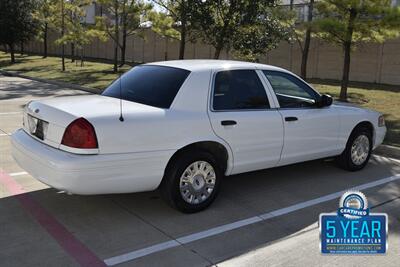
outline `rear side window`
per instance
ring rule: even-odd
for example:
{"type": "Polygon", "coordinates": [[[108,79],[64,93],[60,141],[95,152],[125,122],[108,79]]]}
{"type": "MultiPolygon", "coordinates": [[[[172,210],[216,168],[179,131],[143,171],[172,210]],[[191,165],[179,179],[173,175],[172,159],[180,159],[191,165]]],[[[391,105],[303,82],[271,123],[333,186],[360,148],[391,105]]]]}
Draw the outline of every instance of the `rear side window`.
{"type": "Polygon", "coordinates": [[[213,101],[213,109],[217,111],[220,110],[233,110],[256,109],[266,109],[270,107],[269,104],[265,89],[258,76],[254,70],[232,70],[228,71],[222,71],[217,73],[215,79],[213,101]]]}
{"type": "Polygon", "coordinates": [[[190,72],[182,69],[163,66],[149,65],[141,65],[134,68],[113,82],[101,95],[118,98],[130,101],[161,108],[169,109],[173,101],[180,88],[190,72]]]}

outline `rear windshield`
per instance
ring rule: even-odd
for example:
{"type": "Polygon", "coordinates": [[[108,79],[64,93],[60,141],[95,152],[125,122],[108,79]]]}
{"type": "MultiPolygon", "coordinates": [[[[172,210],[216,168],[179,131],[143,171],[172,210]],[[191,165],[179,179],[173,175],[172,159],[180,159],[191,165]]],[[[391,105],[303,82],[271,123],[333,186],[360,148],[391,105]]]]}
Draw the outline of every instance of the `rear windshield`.
{"type": "Polygon", "coordinates": [[[128,72],[121,76],[121,78],[114,81],[101,95],[113,97],[156,107],[164,108],[168,109],[171,105],[177,93],[190,72],[182,69],[170,67],[151,65],[143,65],[135,67],[128,72]]]}

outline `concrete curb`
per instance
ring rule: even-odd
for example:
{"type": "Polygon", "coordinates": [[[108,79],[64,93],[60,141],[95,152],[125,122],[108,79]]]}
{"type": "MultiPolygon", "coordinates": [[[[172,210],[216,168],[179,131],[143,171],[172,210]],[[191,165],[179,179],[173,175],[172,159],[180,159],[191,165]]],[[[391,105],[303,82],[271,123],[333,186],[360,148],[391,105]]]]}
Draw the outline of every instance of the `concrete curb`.
{"type": "Polygon", "coordinates": [[[51,80],[33,77],[28,76],[15,72],[0,70],[0,74],[4,75],[5,76],[17,77],[45,83],[52,84],[61,87],[65,88],[69,88],[77,90],[79,90],[95,94],[100,94],[102,91],[100,89],[96,89],[87,87],[85,87],[78,85],[65,82],[51,80]]]}
{"type": "Polygon", "coordinates": [[[398,147],[387,145],[380,145],[374,150],[374,154],[375,154],[392,158],[399,159],[400,159],[400,147],[398,147]]]}

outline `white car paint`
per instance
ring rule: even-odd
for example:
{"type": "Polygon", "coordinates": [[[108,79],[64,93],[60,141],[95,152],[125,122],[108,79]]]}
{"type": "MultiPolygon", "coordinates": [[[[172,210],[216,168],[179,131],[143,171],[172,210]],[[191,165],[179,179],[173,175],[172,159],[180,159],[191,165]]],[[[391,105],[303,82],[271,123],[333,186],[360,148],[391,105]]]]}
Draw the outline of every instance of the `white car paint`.
{"type": "Polygon", "coordinates": [[[331,156],[339,155],[344,149],[351,132],[359,122],[368,121],[374,126],[374,148],[382,142],[386,132],[386,127],[378,127],[379,113],[357,107],[334,104],[328,107],[308,109],[281,109],[271,85],[260,70],[272,70],[291,73],[283,69],[266,65],[233,61],[211,60],[185,60],[150,63],[148,65],[159,65],[185,69],[191,72],[179,90],[169,109],[164,109],[122,100],[123,122],[119,121],[120,99],[98,95],[70,96],[29,102],[24,111],[24,127],[16,131],[12,136],[12,153],[19,165],[37,179],[55,188],[78,194],[93,194],[138,192],[156,189],[162,180],[167,163],[177,151],[188,145],[203,141],[212,141],[220,144],[226,148],[228,155],[226,175],[234,174],[331,156]],[[252,111],[212,111],[210,103],[214,76],[219,70],[248,69],[256,70],[263,84],[270,102],[271,109],[252,111]],[[71,122],[80,117],[86,118],[94,127],[99,145],[98,149],[84,149],[70,148],[60,144],[66,128],[71,122]],[[27,118],[28,114],[48,122],[48,131],[43,141],[29,134],[27,118]],[[235,120],[239,124],[232,126],[221,126],[221,120],[235,120]],[[296,116],[300,120],[293,122],[284,122],[285,116],[296,116]]]}

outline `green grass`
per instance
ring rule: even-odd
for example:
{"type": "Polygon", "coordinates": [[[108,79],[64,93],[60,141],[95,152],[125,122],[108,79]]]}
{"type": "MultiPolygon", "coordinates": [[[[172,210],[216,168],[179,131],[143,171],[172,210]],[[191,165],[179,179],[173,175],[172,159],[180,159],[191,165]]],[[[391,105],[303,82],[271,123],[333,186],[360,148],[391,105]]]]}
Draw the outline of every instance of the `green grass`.
{"type": "MultiPolygon", "coordinates": [[[[17,72],[28,76],[46,79],[62,81],[102,90],[115,79],[119,75],[112,72],[112,64],[86,61],[84,67],[76,66],[70,59],[66,59],[66,71],[61,73],[61,61],[59,57],[49,57],[44,60],[41,56],[25,55],[21,56],[17,54],[17,63],[11,65],[9,54],[0,51],[0,69],[10,71],[17,72]]],[[[364,83],[351,83],[348,92],[350,102],[355,103],[363,107],[377,110],[385,115],[388,132],[384,142],[391,145],[400,146],[400,86],[381,85],[364,83]]],[[[331,95],[335,98],[339,97],[340,86],[337,81],[315,80],[311,80],[311,82],[316,89],[322,93],[327,93],[331,95]]],[[[124,66],[121,72],[128,70],[131,66],[124,66]]]]}
{"type": "MultiPolygon", "coordinates": [[[[62,72],[61,69],[61,59],[58,57],[48,57],[44,59],[40,56],[30,55],[16,55],[16,64],[10,64],[10,55],[0,51],[0,69],[20,73],[32,77],[67,82],[98,89],[105,89],[112,81],[118,77],[118,74],[112,72],[112,64],[110,64],[97,62],[85,61],[83,67],[80,67],[80,60],[76,63],[72,63],[70,59],[66,59],[66,71],[62,72]]],[[[130,68],[130,66],[124,66],[121,71],[122,72],[130,68]]]]}

